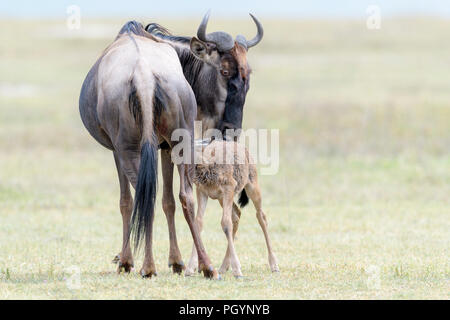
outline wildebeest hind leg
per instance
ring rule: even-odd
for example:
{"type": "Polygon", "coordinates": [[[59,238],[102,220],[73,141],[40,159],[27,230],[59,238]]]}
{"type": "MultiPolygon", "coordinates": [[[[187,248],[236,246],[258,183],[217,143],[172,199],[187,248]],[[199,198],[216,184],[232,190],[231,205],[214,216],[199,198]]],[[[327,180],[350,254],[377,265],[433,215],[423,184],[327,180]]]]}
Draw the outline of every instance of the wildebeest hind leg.
{"type": "Polygon", "coordinates": [[[174,215],[175,215],[175,200],[173,194],[173,172],[174,166],[171,160],[170,150],[161,150],[161,164],[163,180],[163,189],[162,204],[163,210],[166,216],[169,232],[170,247],[168,263],[169,267],[172,267],[173,273],[177,273],[180,274],[185,268],[178,245],[177,240],[174,215]]]}
{"type": "MultiPolygon", "coordinates": [[[[140,162],[140,157],[138,152],[125,150],[121,149],[123,150],[117,151],[117,155],[120,161],[120,164],[122,169],[132,186],[136,189],[137,184],[137,180],[140,162]]],[[[151,229],[154,221],[150,221],[150,227],[149,231],[145,236],[145,253],[143,265],[139,273],[144,277],[151,277],[156,274],[156,269],[152,252],[152,231],[151,229]]],[[[153,216],[150,218],[153,219],[153,216]]]]}
{"type": "Polygon", "coordinates": [[[120,210],[122,215],[123,225],[123,240],[121,253],[117,255],[113,262],[118,262],[118,273],[123,272],[130,272],[134,265],[133,260],[132,254],[128,237],[130,221],[131,216],[133,207],[133,201],[132,196],[130,191],[130,187],[128,179],[123,171],[121,167],[120,161],[116,153],[114,151],[114,157],[118,174],[119,181],[120,187],[120,210]]]}

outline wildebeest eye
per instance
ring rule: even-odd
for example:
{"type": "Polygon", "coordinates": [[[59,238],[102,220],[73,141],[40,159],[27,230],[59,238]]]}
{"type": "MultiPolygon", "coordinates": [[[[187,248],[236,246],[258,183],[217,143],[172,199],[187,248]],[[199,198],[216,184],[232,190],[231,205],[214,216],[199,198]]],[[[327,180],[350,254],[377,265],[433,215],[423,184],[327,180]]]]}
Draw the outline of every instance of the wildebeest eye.
{"type": "Polygon", "coordinates": [[[229,75],[229,71],[224,69],[220,69],[222,70],[220,71],[223,76],[228,77],[229,75]]]}

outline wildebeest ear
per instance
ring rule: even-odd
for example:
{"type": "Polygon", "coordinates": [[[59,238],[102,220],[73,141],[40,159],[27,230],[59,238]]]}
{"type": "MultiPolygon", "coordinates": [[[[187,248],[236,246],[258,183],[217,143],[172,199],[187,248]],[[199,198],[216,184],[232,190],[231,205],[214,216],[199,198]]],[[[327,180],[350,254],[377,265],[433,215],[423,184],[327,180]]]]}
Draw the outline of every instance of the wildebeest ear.
{"type": "Polygon", "coordinates": [[[206,58],[207,54],[207,48],[205,43],[199,40],[195,37],[193,37],[190,42],[190,49],[193,54],[198,58],[203,60],[204,59],[206,58]]]}

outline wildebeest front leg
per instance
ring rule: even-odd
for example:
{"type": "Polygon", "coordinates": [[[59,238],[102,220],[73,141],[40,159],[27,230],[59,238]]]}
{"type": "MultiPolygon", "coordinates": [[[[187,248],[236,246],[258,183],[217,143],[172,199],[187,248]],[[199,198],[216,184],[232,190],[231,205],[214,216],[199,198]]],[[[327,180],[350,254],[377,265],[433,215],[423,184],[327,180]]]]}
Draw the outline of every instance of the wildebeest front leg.
{"type": "Polygon", "coordinates": [[[175,215],[175,200],[173,194],[173,170],[174,166],[171,160],[170,150],[161,150],[161,164],[163,180],[163,187],[162,206],[167,220],[169,233],[170,245],[169,258],[168,263],[169,267],[172,267],[173,272],[180,274],[185,268],[178,245],[177,240],[174,215],[175,215]]]}
{"type": "Polygon", "coordinates": [[[192,186],[187,176],[186,165],[182,164],[178,164],[178,169],[180,177],[180,199],[182,206],[184,215],[190,229],[196,249],[198,254],[199,264],[199,271],[202,271],[205,277],[209,278],[218,279],[218,274],[211,263],[202,242],[198,228],[194,220],[194,202],[193,197],[192,186]]]}
{"type": "Polygon", "coordinates": [[[118,174],[119,181],[120,187],[120,210],[122,215],[123,225],[123,241],[121,253],[117,255],[117,257],[112,261],[118,263],[118,273],[123,271],[130,272],[134,265],[133,263],[133,259],[129,241],[128,240],[130,221],[131,216],[133,207],[133,201],[130,189],[130,185],[128,180],[124,172],[121,167],[120,162],[116,153],[114,151],[114,157],[118,174]]]}

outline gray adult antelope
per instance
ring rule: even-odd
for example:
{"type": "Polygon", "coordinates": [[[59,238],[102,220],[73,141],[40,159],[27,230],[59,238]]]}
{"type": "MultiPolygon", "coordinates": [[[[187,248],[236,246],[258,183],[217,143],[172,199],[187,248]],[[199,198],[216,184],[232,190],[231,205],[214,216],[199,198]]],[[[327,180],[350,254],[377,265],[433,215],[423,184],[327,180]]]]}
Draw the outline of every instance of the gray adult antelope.
{"type": "MultiPolygon", "coordinates": [[[[190,132],[193,148],[193,127],[196,116],[196,100],[191,88],[185,78],[178,58],[172,47],[162,42],[144,30],[141,24],[129,21],[121,30],[115,40],[104,52],[89,72],[83,84],[80,96],[79,105],[82,121],[89,132],[100,144],[113,151],[120,183],[120,207],[123,219],[123,247],[120,255],[119,270],[129,271],[134,266],[129,240],[130,228],[134,233],[135,246],[138,247],[141,240],[145,239],[145,253],[144,262],[140,272],[143,277],[150,277],[156,273],[152,252],[152,232],[157,181],[157,153],[158,145],[164,142],[172,148],[177,143],[170,140],[174,129],[182,128],[190,132]],[[135,188],[134,210],[129,183],[135,188]]],[[[212,266],[205,251],[194,221],[194,204],[190,176],[192,161],[191,164],[178,164],[180,179],[180,197],[184,214],[191,231],[196,246],[199,251],[200,267],[206,277],[217,277],[217,273],[212,266]]]]}

